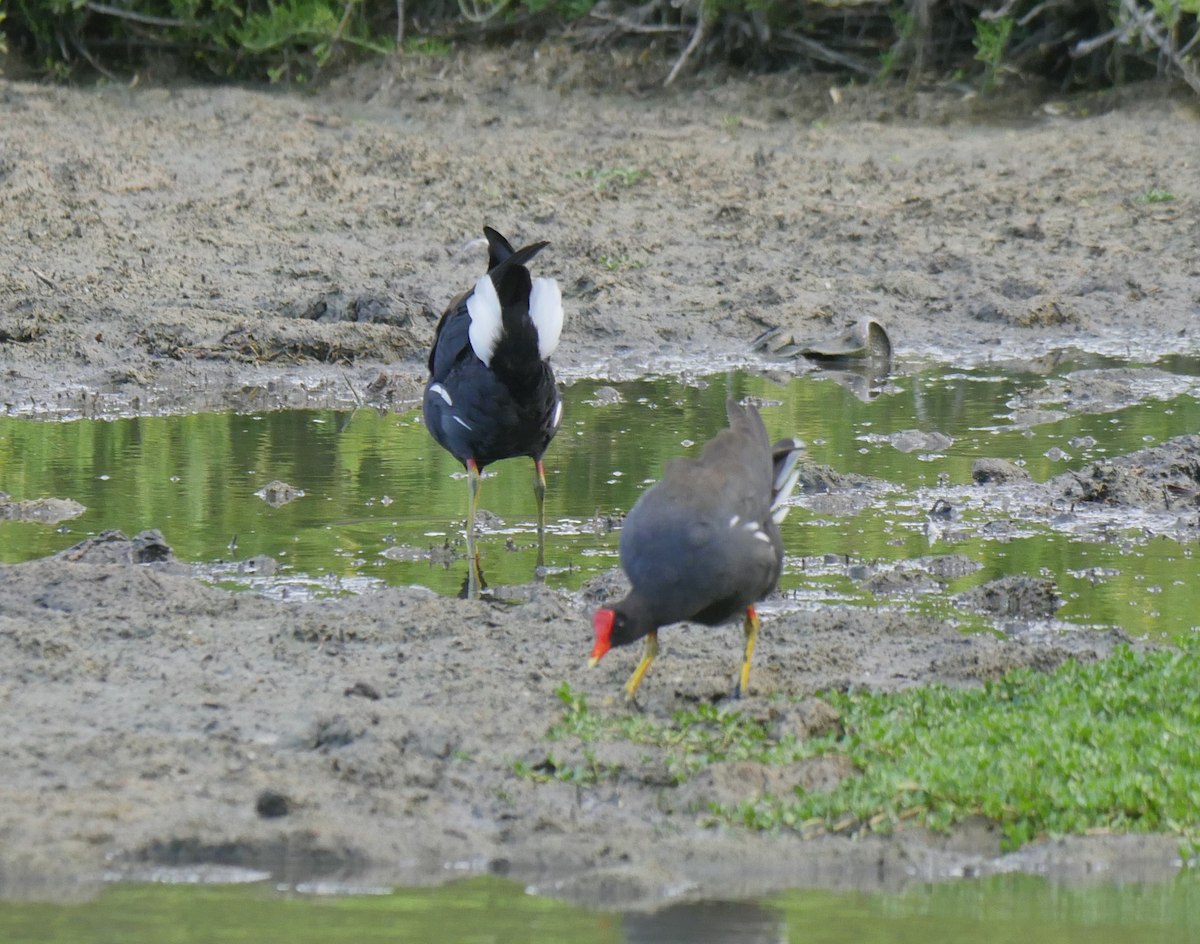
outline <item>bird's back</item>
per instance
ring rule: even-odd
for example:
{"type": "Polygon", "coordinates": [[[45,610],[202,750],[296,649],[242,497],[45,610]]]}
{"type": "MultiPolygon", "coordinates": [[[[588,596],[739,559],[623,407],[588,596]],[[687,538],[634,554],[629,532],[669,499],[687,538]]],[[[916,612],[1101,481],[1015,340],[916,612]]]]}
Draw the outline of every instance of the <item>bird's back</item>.
{"type": "MultiPolygon", "coordinates": [[[[547,244],[539,243],[514,251],[504,237],[485,226],[489,244],[489,271],[472,289],[453,300],[440,320],[428,363],[430,372],[423,403],[424,418],[433,438],[464,464],[471,458],[481,467],[504,458],[528,456],[540,461],[561,420],[561,403],[550,364],[541,351],[548,346],[529,310],[534,288],[524,264],[547,244]]],[[[549,301],[559,303],[556,286],[549,301]]],[[[561,304],[554,314],[561,326],[561,304]]]]}
{"type": "Polygon", "coordinates": [[[652,602],[660,625],[685,619],[714,623],[724,621],[769,592],[775,585],[782,564],[782,541],[771,515],[772,455],[765,427],[753,406],[744,408],[731,401],[727,406],[731,426],[709,441],[700,459],[678,458],[668,462],[662,480],[646,492],[627,516],[620,541],[621,562],[638,596],[652,602]]]}

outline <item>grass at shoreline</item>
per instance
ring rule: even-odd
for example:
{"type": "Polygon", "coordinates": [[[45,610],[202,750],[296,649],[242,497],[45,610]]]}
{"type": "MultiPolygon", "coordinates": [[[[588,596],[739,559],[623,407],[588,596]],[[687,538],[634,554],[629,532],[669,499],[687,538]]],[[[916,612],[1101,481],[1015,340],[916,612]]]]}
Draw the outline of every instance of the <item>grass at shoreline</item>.
{"type": "Polygon", "coordinates": [[[907,4],[791,4],[775,0],[709,0],[691,5],[621,2],[599,5],[593,0],[402,0],[251,0],[202,4],[184,0],[133,0],[120,4],[88,0],[14,0],[0,15],[0,52],[6,44],[36,70],[59,82],[85,76],[125,82],[140,70],[172,58],[175,68],[201,75],[303,84],[316,81],[329,66],[372,54],[402,53],[437,57],[495,43],[567,39],[612,50],[632,77],[636,71],[628,64],[648,56],[664,58],[655,83],[671,83],[685,68],[722,63],[750,74],[790,69],[830,75],[838,84],[888,81],[905,75],[910,89],[929,81],[972,84],[987,94],[1010,76],[1042,78],[1062,89],[1103,87],[1141,78],[1178,76],[1200,94],[1200,77],[1192,51],[1200,35],[1200,0],[1127,0],[1107,5],[1071,0],[1056,4],[1010,3],[988,13],[960,0],[920,9],[907,4]],[[838,15],[819,15],[823,7],[838,7],[838,15]]]}
{"type": "MultiPolygon", "coordinates": [[[[676,714],[667,725],[642,716],[606,716],[594,712],[565,685],[558,692],[566,707],[565,717],[546,734],[551,742],[571,735],[585,742],[624,741],[667,748],[667,767],[679,783],[718,760],[748,760],[776,766],[823,754],[845,755],[862,773],[845,780],[832,792],[763,797],[732,808],[712,806],[713,819],[757,829],[792,829],[802,834],[890,832],[907,819],[942,831],[979,814],[1000,824],[1007,850],[1045,836],[1105,832],[1165,832],[1181,835],[1186,852],[1200,833],[1200,639],[1175,648],[1141,652],[1122,646],[1108,659],[1085,665],[1070,661],[1049,675],[1022,668],[974,690],[935,685],[893,693],[858,691],[824,693],[823,697],[841,713],[845,734],[798,742],[790,735],[773,741],[765,723],[710,706],[676,714]]],[[[518,772],[530,778],[596,782],[617,772],[593,763],[571,767],[555,764],[552,753],[537,768],[518,766],[518,772]]]]}

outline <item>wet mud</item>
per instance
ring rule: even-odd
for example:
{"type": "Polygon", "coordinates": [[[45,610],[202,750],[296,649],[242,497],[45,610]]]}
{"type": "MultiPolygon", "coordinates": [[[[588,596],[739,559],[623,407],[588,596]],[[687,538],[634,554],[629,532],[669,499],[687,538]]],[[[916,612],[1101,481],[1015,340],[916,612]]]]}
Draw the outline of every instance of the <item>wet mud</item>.
{"type": "MultiPolygon", "coordinates": [[[[519,241],[552,240],[538,266],[563,284],[568,319],[556,365],[567,380],[757,364],[784,377],[809,366],[763,334],[803,350],[864,316],[886,325],[896,356],[1050,369],[1066,346],[1145,359],[1200,350],[1200,177],[1194,104],[1149,94],[1127,107],[1023,102],[998,122],[979,122],[947,92],[897,106],[869,89],[831,99],[823,88],[782,77],[635,95],[595,86],[556,53],[363,67],[314,96],[226,87],[75,90],[1,81],[0,88],[0,324],[4,411],[46,418],[188,411],[415,405],[424,377],[424,356],[443,305],[477,277],[485,257],[473,242],[486,221],[519,241]]],[[[266,869],[285,881],[325,875],[422,884],[482,870],[508,874],[545,893],[598,904],[653,904],[677,897],[752,895],[792,885],[869,888],[1018,869],[1066,878],[1158,879],[1175,873],[1174,837],[1080,837],[1000,856],[998,831],[980,822],[943,837],[912,829],[888,838],[758,836],[703,824],[696,805],[799,782],[818,789],[854,773],[831,762],[789,771],[719,767],[676,787],[658,757],[611,756],[621,775],[599,787],[530,783],[513,765],[545,755],[563,681],[609,712],[636,653],[586,671],[591,608],[621,591],[616,573],[571,596],[536,587],[500,588],[489,602],[452,601],[418,588],[391,588],[356,597],[292,603],[204,586],[153,531],[131,538],[109,533],[54,557],[0,569],[0,892],[25,893],[39,876],[73,881],[202,863],[266,869]]],[[[822,723],[811,694],[833,686],[974,685],[1022,665],[1049,671],[1069,658],[1100,659],[1126,639],[1120,631],[1069,631],[1051,620],[1058,597],[1032,576],[965,601],[1008,632],[965,636],[952,623],[887,608],[768,606],[745,711],[801,700],[781,722],[797,730],[822,723]]],[[[1000,465],[981,470],[967,500],[945,493],[942,526],[953,527],[955,501],[992,502],[1091,528],[1090,508],[1137,507],[1181,539],[1195,540],[1200,469],[1194,436],[1076,470],[1034,488],[1000,465]]],[[[655,716],[727,696],[740,651],[739,629],[664,631],[662,654],[641,691],[641,709],[655,716]]],[[[1030,418],[1140,394],[1134,377],[1101,375],[1014,401],[1030,418]]],[[[801,503],[846,514],[888,483],[812,468],[801,503]]],[[[953,578],[965,564],[938,557],[862,578],[902,592],[953,578]]]]}
{"type": "MultiPolygon", "coordinates": [[[[778,866],[737,876],[747,894],[803,882],[898,887],[938,861],[948,870],[961,860],[938,852],[947,840],[915,831],[887,841],[758,837],[705,825],[705,802],[732,802],[799,784],[829,789],[853,770],[831,758],[777,770],[754,764],[720,765],[677,787],[657,749],[617,744],[595,745],[597,763],[620,767],[619,776],[594,786],[533,782],[516,775],[514,762],[581,759],[583,744],[545,741],[546,730],[563,715],[556,689],[565,681],[603,711],[634,711],[615,698],[638,653],[624,651],[593,672],[586,669],[593,592],[573,596],[532,587],[499,594],[510,602],[449,600],[417,587],[293,605],[201,585],[151,531],[131,540],[107,533],[58,556],[0,569],[0,697],[8,722],[0,733],[4,765],[0,875],[141,874],[148,866],[208,863],[258,868],[296,877],[372,875],[372,881],[438,881],[466,871],[496,870],[535,884],[575,876],[574,892],[554,885],[555,892],[585,900],[619,876],[625,898],[663,900],[672,893],[729,894],[733,873],[718,878],[716,865],[765,845],[778,866]]],[[[964,636],[950,623],[882,609],[824,607],[766,617],[744,712],[776,718],[781,731],[821,732],[831,723],[806,696],[830,686],[899,687],[924,683],[977,684],[1021,665],[1050,670],[1069,658],[1095,660],[1128,639],[1120,631],[1060,632],[1037,627],[1005,639],[989,634],[964,636]]],[[[643,687],[639,709],[662,719],[681,708],[726,700],[740,656],[740,630],[677,627],[663,633],[663,651],[643,687]]],[[[988,849],[970,849],[974,869],[1007,869],[995,835],[988,849]]]]}
{"type": "Polygon", "coordinates": [[[477,278],[486,257],[477,240],[486,221],[517,240],[550,239],[538,267],[563,285],[567,320],[556,363],[563,376],[622,376],[778,358],[780,371],[806,369],[786,352],[819,347],[850,322],[873,317],[886,327],[897,355],[1031,363],[1066,346],[1151,359],[1200,345],[1200,164],[1193,147],[1200,114],[1193,101],[1150,89],[1067,101],[962,102],[953,89],[912,95],[848,89],[835,102],[815,80],[783,75],[649,94],[605,87],[587,62],[521,49],[450,60],[399,59],[358,69],[313,96],[228,87],[66,89],[0,80],[0,100],[11,119],[0,125],[0,364],[8,413],[72,415],[413,403],[424,376],[423,356],[445,303],[477,278]],[[755,353],[751,342],[769,332],[777,340],[755,353]]]}

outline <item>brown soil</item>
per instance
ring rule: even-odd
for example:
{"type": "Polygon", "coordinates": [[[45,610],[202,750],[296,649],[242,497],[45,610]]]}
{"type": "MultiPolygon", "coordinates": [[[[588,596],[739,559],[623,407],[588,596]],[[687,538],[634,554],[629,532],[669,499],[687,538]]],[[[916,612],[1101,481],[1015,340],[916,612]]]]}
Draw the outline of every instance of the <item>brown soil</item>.
{"type": "MultiPolygon", "coordinates": [[[[553,52],[363,67],[313,97],[228,87],[77,90],[0,82],[0,364],[8,413],[63,416],[211,409],[412,404],[423,380],[423,356],[443,304],[477,277],[484,256],[471,242],[486,221],[517,240],[551,239],[538,268],[563,283],[569,320],[556,363],[566,378],[761,363],[750,342],[770,327],[804,345],[865,314],[886,323],[901,358],[934,355],[960,363],[1039,355],[1067,345],[1147,357],[1200,350],[1200,165],[1195,104],[1163,96],[1003,103],[1004,123],[979,122],[980,102],[947,90],[910,97],[844,89],[837,105],[824,88],[779,77],[655,93],[596,88],[595,63],[553,52]],[[1170,202],[1138,201],[1152,189],[1176,194],[1170,202]]],[[[85,554],[0,569],[0,891],[26,889],[31,878],[202,862],[269,867],[279,878],[356,873],[387,881],[436,881],[477,870],[500,871],[572,899],[651,903],[669,895],[751,894],[793,884],[872,887],[1013,868],[1067,876],[1161,877],[1173,873],[1174,839],[1096,837],[1042,845],[1003,859],[986,823],[944,839],[911,830],[893,839],[805,841],[702,828],[655,758],[613,758],[628,770],[603,788],[532,784],[514,776],[512,761],[544,756],[563,680],[601,704],[618,689],[634,653],[587,674],[588,601],[518,588],[515,603],[451,601],[403,588],[355,598],[294,605],[205,588],[172,563],[137,564],[85,554]]],[[[831,685],[973,684],[1020,664],[1050,669],[1069,656],[1102,658],[1119,634],[1083,633],[963,637],[950,625],[884,610],[828,609],[768,619],[746,710],[766,711],[768,694],[801,696],[831,685]]],[[[739,648],[737,627],[713,631],[672,629],[644,692],[644,709],[657,715],[726,693],[739,648]]],[[[727,800],[766,772],[720,769],[699,786],[727,800]]],[[[846,770],[793,771],[803,782],[834,783],[846,770]]]]}

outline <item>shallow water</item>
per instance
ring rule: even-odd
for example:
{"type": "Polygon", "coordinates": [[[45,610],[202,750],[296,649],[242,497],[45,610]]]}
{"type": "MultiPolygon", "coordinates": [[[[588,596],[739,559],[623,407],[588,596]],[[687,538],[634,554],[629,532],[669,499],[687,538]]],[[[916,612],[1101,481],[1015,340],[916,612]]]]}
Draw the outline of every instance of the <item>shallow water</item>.
{"type": "Polygon", "coordinates": [[[15,944],[66,942],[73,944],[130,944],[252,941],[256,944],[319,942],[436,942],[440,944],[547,944],[563,942],[574,944],[864,944],[1074,944],[1170,944],[1200,940],[1200,881],[1188,873],[1163,885],[1059,887],[1025,875],[915,887],[895,894],[793,891],[761,901],[679,904],[651,913],[591,910],[525,894],[519,885],[496,878],[478,878],[435,889],[373,889],[374,894],[347,896],[307,894],[265,883],[239,887],[115,886],[86,904],[0,902],[0,939],[15,944]]]}
{"type": "MultiPolygon", "coordinates": [[[[868,400],[819,372],[791,379],[785,387],[744,372],[681,381],[675,377],[614,384],[622,402],[606,403],[595,396],[602,382],[581,381],[567,388],[563,427],[547,455],[547,583],[569,589],[616,564],[619,531],[605,531],[603,517],[626,511],[673,455],[698,455],[704,442],[723,426],[725,396],[760,398],[771,436],[801,435],[814,461],[887,480],[897,488],[874,496],[862,509],[794,509],[784,525],[786,605],[841,601],[878,604],[860,581],[873,567],[932,554],[963,553],[984,565],[978,573],[950,580],[946,591],[887,600],[889,604],[942,612],[973,623],[949,598],[967,587],[1010,573],[1054,576],[1067,602],[1057,617],[1081,625],[1118,624],[1137,634],[1176,635],[1200,623],[1200,561],[1142,514],[1105,512],[1067,526],[980,504],[970,468],[980,455],[1017,460],[1040,481],[1092,459],[1126,453],[1200,427],[1200,364],[1179,359],[1158,365],[1173,375],[1139,384],[1136,403],[1022,425],[1017,396],[1042,391],[1073,369],[1112,366],[1092,360],[1066,362],[1048,376],[933,367],[893,379],[868,400]],[[935,452],[902,452],[882,437],[911,429],[947,434],[954,443],[935,452]],[[959,521],[948,524],[926,514],[939,497],[959,506],[959,521]],[[1003,532],[983,532],[981,525],[1003,519],[1003,532]],[[1073,446],[1069,441],[1090,436],[1095,445],[1073,446]],[[1072,458],[1046,457],[1055,446],[1072,458]]],[[[69,497],[88,506],[83,516],[58,525],[0,521],[0,561],[15,562],[53,553],[105,528],[159,528],[181,559],[204,564],[214,581],[284,594],[362,590],[375,583],[426,585],[443,594],[457,593],[465,577],[462,532],[467,490],[461,467],[431,441],[415,412],[398,416],[365,409],[350,414],[312,411],[197,415],[63,423],[0,419],[0,489],[18,499],[69,497]],[[276,478],[304,490],[305,496],[276,509],[253,494],[276,478]],[[266,554],[280,565],[274,576],[256,577],[239,561],[266,554]]],[[[492,586],[529,582],[536,563],[531,461],[512,459],[489,468],[480,505],[498,516],[481,541],[485,578],[492,586]]]]}

